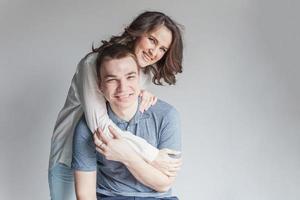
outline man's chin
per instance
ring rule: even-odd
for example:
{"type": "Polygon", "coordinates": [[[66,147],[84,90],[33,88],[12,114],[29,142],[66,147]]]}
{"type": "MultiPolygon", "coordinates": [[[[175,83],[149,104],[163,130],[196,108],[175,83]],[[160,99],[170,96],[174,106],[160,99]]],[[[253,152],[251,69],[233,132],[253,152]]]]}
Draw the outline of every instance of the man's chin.
{"type": "Polygon", "coordinates": [[[114,102],[115,105],[119,107],[126,107],[131,105],[134,104],[134,100],[131,98],[125,98],[121,99],[116,99],[114,102]]]}
{"type": "Polygon", "coordinates": [[[132,106],[134,104],[131,102],[114,102],[114,106],[119,109],[122,110],[122,109],[126,109],[132,106]]]}
{"type": "Polygon", "coordinates": [[[137,97],[134,97],[132,96],[127,98],[121,99],[115,99],[113,102],[114,105],[120,108],[127,108],[131,106],[135,105],[135,103],[137,99],[137,97]]]}

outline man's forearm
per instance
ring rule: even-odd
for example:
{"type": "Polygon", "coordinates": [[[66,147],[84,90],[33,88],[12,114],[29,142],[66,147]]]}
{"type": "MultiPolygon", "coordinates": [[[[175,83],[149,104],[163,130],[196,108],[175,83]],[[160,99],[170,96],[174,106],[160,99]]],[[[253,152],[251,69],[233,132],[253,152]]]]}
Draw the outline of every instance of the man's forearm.
{"type": "Polygon", "coordinates": [[[87,172],[83,171],[78,171],[76,169],[74,174],[75,176],[75,187],[77,200],[96,200],[96,171],[87,172]]]}
{"type": "Polygon", "coordinates": [[[169,177],[164,174],[143,160],[138,154],[133,154],[135,155],[132,155],[125,161],[123,163],[128,169],[136,179],[145,185],[157,191],[158,192],[165,192],[169,190],[171,186],[175,179],[175,177],[169,177]]]}

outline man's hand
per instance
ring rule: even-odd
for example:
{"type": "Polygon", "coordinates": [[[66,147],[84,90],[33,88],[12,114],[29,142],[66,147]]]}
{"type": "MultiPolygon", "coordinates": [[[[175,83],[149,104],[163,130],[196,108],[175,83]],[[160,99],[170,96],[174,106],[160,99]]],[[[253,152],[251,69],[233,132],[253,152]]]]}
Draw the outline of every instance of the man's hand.
{"type": "Polygon", "coordinates": [[[105,156],[106,159],[116,161],[123,163],[135,178],[143,184],[159,192],[165,192],[169,190],[171,186],[175,179],[174,177],[179,169],[181,164],[181,160],[174,159],[169,157],[168,154],[169,153],[174,155],[176,152],[169,150],[161,150],[155,161],[151,164],[148,163],[144,160],[131,148],[130,144],[111,127],[108,127],[113,137],[111,138],[107,137],[102,131],[101,129],[98,129],[94,135],[94,140],[97,146],[96,149],[98,152],[105,156]],[[161,172],[158,168],[162,169],[165,173],[161,172]]]}
{"type": "Polygon", "coordinates": [[[141,112],[145,112],[144,111],[149,109],[150,107],[150,106],[154,105],[157,101],[157,97],[155,96],[151,93],[145,90],[141,90],[141,91],[139,95],[142,99],[139,109],[141,112]]]}
{"type": "Polygon", "coordinates": [[[110,126],[109,125],[109,129],[113,137],[111,138],[107,137],[99,127],[94,135],[94,141],[96,145],[96,150],[103,155],[104,155],[107,160],[111,160],[120,162],[125,163],[130,159],[134,159],[132,158],[138,154],[132,149],[127,141],[114,129],[110,126]]]}
{"type": "Polygon", "coordinates": [[[158,154],[156,158],[150,164],[157,169],[163,173],[167,176],[171,177],[175,177],[176,176],[178,171],[179,171],[182,164],[182,158],[173,158],[169,156],[171,155],[175,155],[175,156],[180,154],[180,152],[169,149],[161,149],[158,154]]]}

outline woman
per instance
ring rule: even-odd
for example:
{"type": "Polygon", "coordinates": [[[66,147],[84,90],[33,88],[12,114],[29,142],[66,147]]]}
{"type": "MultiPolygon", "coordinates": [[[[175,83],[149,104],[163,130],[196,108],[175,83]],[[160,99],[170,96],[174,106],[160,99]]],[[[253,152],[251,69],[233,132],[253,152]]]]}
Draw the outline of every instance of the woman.
{"type": "MultiPolygon", "coordinates": [[[[176,152],[169,150],[158,150],[142,139],[120,130],[111,122],[107,115],[105,100],[97,86],[97,78],[95,65],[97,52],[101,52],[101,48],[95,49],[93,47],[93,52],[89,54],[80,61],[72,81],[65,104],[58,116],[51,142],[51,151],[49,165],[49,183],[51,198],[55,200],[60,199],[75,199],[73,176],[71,168],[73,131],[80,117],[84,113],[88,125],[93,133],[99,128],[103,129],[108,135],[108,125],[112,125],[117,131],[129,141],[131,145],[143,158],[165,174],[172,176],[180,164],[179,160],[173,159],[166,156],[170,153],[176,154],[176,152]]],[[[125,30],[121,36],[114,36],[107,42],[103,40],[104,46],[113,43],[117,43],[124,44],[132,48],[142,69],[145,83],[151,72],[153,76],[152,80],[153,84],[162,85],[162,80],[169,84],[175,84],[176,80],[175,75],[182,72],[182,42],[180,30],[174,21],[164,14],[159,12],[144,12],[137,17],[125,30]]],[[[150,100],[143,101],[142,108],[146,108],[156,100],[146,92],[142,92],[142,96],[148,96],[150,100]]],[[[100,146],[99,141],[95,144],[100,146]]]]}

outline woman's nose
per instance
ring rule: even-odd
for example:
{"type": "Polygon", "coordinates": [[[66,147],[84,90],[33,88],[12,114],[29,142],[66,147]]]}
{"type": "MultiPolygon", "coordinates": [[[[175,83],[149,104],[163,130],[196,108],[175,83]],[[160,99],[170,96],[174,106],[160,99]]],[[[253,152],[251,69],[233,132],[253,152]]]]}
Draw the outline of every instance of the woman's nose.
{"type": "Polygon", "coordinates": [[[150,49],[149,48],[149,53],[152,59],[154,59],[157,55],[157,48],[155,47],[150,49]]]}

